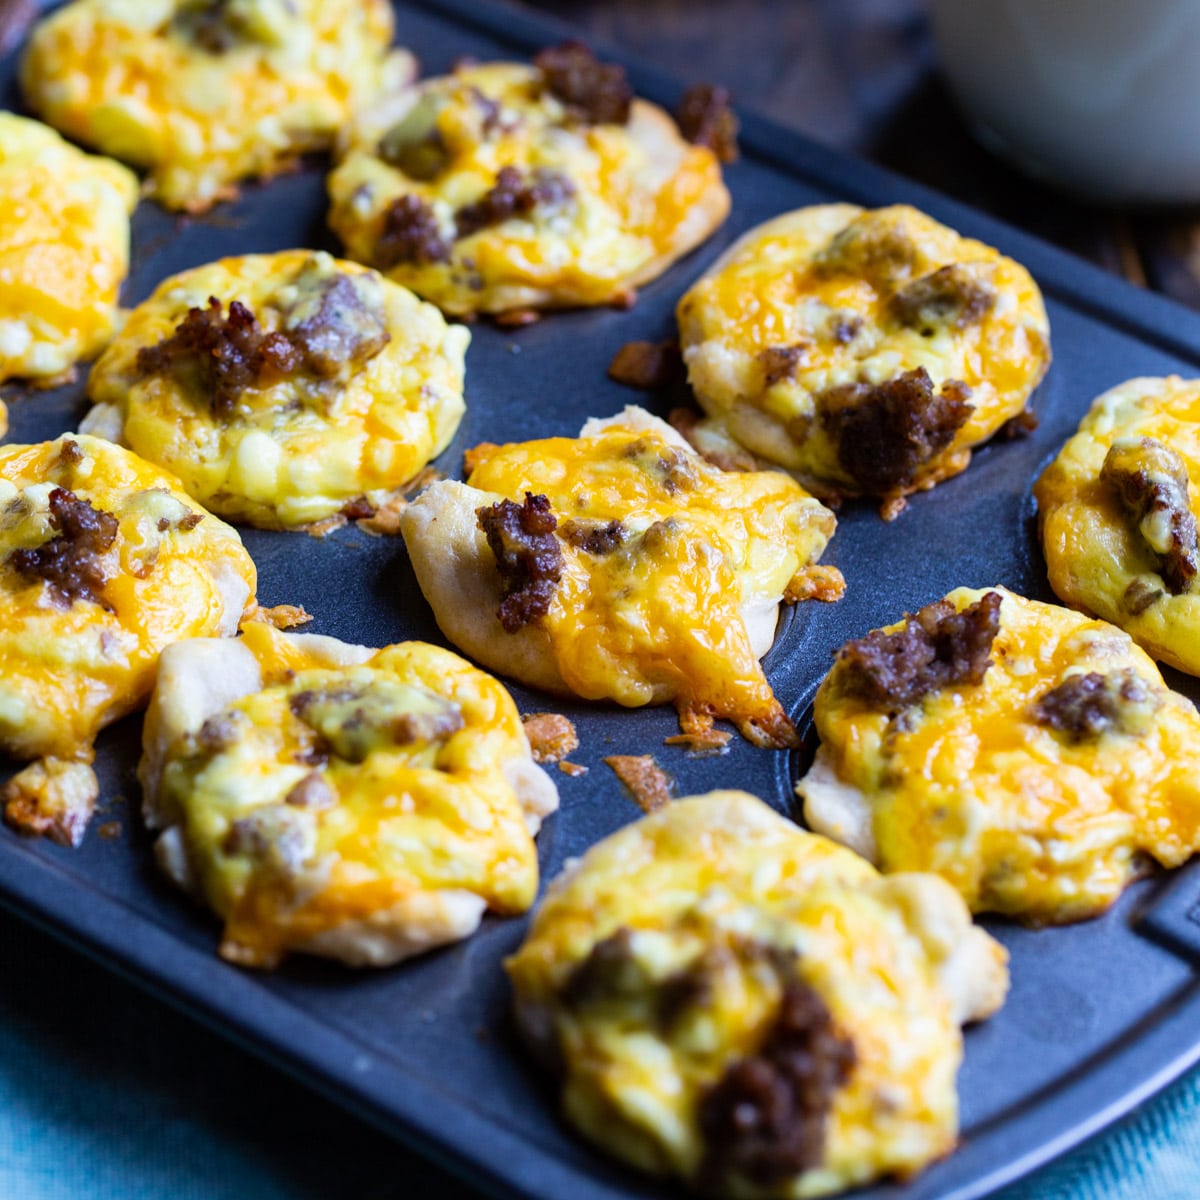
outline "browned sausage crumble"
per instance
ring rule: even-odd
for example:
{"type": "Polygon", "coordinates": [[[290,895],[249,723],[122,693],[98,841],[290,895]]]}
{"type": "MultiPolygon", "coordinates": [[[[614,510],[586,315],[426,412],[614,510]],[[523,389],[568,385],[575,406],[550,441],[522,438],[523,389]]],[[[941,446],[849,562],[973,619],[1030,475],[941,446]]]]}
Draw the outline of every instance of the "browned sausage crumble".
{"type": "Polygon", "coordinates": [[[284,327],[285,335],[299,353],[306,368],[319,378],[332,378],[347,370],[356,368],[378,355],[391,340],[386,322],[382,289],[376,275],[352,276],[337,272],[331,276],[305,268],[294,283],[300,296],[287,315],[284,327]]]}
{"type": "Polygon", "coordinates": [[[996,297],[993,290],[977,281],[962,263],[953,263],[917,279],[895,292],[891,298],[890,307],[900,323],[930,336],[945,326],[961,330],[981,321],[993,307],[996,297]]]}
{"type": "Polygon", "coordinates": [[[703,1174],[716,1185],[735,1174],[767,1188],[822,1164],[827,1119],[836,1091],[846,1084],[857,1060],[853,1043],[834,1029],[831,1014],[818,992],[794,978],[784,984],[779,1009],[758,1052],[733,1063],[700,1101],[697,1118],[707,1148],[703,1174]]]}
{"type": "Polygon", "coordinates": [[[1039,420],[1036,414],[1028,409],[1023,409],[1004,423],[997,432],[996,436],[999,441],[1013,441],[1025,438],[1038,428],[1039,420]]]}
{"type": "Polygon", "coordinates": [[[999,630],[1001,595],[991,591],[959,612],[949,600],[937,601],[908,616],[904,627],[891,633],[879,629],[842,647],[836,655],[846,689],[880,708],[901,708],[913,704],[930,692],[961,684],[980,684],[991,664],[990,651],[999,630]]]}
{"type": "Polygon", "coordinates": [[[1094,672],[1072,675],[1038,699],[1033,708],[1034,721],[1064,733],[1076,742],[1096,739],[1108,732],[1137,733],[1143,730],[1158,704],[1145,682],[1132,670],[1125,669],[1108,674],[1094,672]]]}
{"type": "Polygon", "coordinates": [[[1109,449],[1100,473],[1100,480],[1114,488],[1141,538],[1156,557],[1162,579],[1172,594],[1179,595],[1189,590],[1200,565],[1196,522],[1190,507],[1187,468],[1181,457],[1167,445],[1153,438],[1119,439],[1109,449]]]}
{"type": "Polygon", "coordinates": [[[547,90],[562,102],[573,119],[588,124],[624,124],[628,121],[634,92],[621,65],[600,63],[585,44],[577,41],[569,41],[557,46],[544,49],[534,58],[534,65],[541,71],[547,90]]]}
{"type": "Polygon", "coordinates": [[[782,380],[793,378],[797,367],[803,359],[809,347],[808,343],[802,342],[797,345],[769,347],[758,353],[757,360],[763,371],[765,387],[771,387],[782,380]]]}
{"type": "Polygon", "coordinates": [[[506,632],[513,633],[548,612],[563,569],[562,551],[556,534],[557,522],[547,497],[526,492],[522,505],[506,499],[494,505],[476,509],[478,527],[484,532],[504,586],[504,595],[497,616],[506,632]]]}
{"type": "Polygon", "coordinates": [[[337,796],[329,783],[318,771],[310,771],[288,792],[284,799],[285,803],[292,806],[317,810],[327,809],[337,804],[337,796]]]}
{"type": "Polygon", "coordinates": [[[119,530],[118,519],[110,513],[95,508],[86,500],[63,488],[55,488],[48,496],[50,525],[59,533],[39,547],[14,550],[7,560],[19,574],[43,580],[54,606],[64,610],[80,599],[102,605],[101,591],[112,576],[103,556],[112,547],[119,530]]]}
{"type": "Polygon", "coordinates": [[[663,342],[633,341],[622,346],[610,362],[607,373],[615,382],[640,390],[654,390],[682,382],[685,376],[682,355],[677,341],[671,340],[663,342]]]}
{"type": "Polygon", "coordinates": [[[449,260],[451,253],[450,245],[443,237],[431,205],[412,193],[394,199],[385,211],[381,231],[375,244],[374,258],[377,265],[386,271],[400,264],[424,265],[449,260]]]}
{"type": "Polygon", "coordinates": [[[615,519],[605,524],[571,519],[562,523],[559,529],[560,536],[572,546],[590,555],[603,556],[611,553],[621,546],[626,539],[627,531],[621,522],[615,519]]]}
{"type": "Polygon", "coordinates": [[[550,168],[539,167],[526,174],[516,167],[506,165],[498,173],[495,184],[476,202],[460,208],[455,215],[457,237],[466,237],[485,228],[502,223],[515,216],[527,216],[537,209],[545,210],[560,207],[575,195],[575,187],[564,174],[550,168]]]}
{"type": "Polygon", "coordinates": [[[227,316],[219,299],[210,296],[206,309],[192,306],[173,334],[155,345],[140,348],[136,361],[137,370],[144,375],[182,372],[194,379],[198,389],[209,396],[213,416],[228,417],[234,412],[241,392],[295,371],[300,366],[301,354],[285,334],[264,332],[252,312],[238,300],[231,301],[227,316]]]}
{"type": "Polygon", "coordinates": [[[213,55],[225,54],[240,42],[249,40],[250,28],[244,21],[240,21],[231,0],[184,0],[169,24],[173,30],[202,50],[213,55]]]}
{"type": "Polygon", "coordinates": [[[937,394],[924,366],[881,384],[855,383],[834,387],[819,396],[820,417],[837,446],[839,463],[866,494],[882,495],[911,486],[917,470],[948,445],[973,412],[967,385],[948,380],[937,394]]]}
{"type": "Polygon", "coordinates": [[[709,147],[721,163],[732,163],[738,159],[737,137],[739,124],[731,105],[731,97],[727,88],[717,85],[699,84],[691,87],[684,93],[677,110],[676,117],[682,136],[691,143],[709,147]]]}

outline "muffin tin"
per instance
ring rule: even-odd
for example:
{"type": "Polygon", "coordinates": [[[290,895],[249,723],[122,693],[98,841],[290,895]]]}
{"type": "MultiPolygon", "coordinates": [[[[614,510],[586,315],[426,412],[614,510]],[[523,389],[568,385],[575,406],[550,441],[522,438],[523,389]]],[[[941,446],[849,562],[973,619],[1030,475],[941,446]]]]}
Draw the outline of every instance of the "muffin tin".
{"type": "MultiPolygon", "coordinates": [[[[588,1147],[561,1122],[553,1087],[532,1068],[512,1028],[501,960],[521,940],[525,921],[488,918],[472,940],[387,971],[355,973],[330,963],[291,960],[273,975],[238,970],[216,958],[217,925],[157,874],[137,811],[140,716],[111,727],[97,743],[103,807],[78,852],[0,831],[0,902],[165,997],[491,1192],[543,1200],[679,1197],[679,1187],[637,1175],[588,1147]]],[[[467,418],[437,467],[460,478],[463,449],[475,444],[575,433],[584,420],[640,401],[663,413],[681,396],[640,397],[605,378],[607,363],[625,341],[670,337],[677,297],[736,236],[770,216],[804,204],[843,200],[865,205],[906,202],[1024,262],[1044,288],[1056,361],[1032,402],[1041,424],[1030,438],[981,448],[967,472],[914,499],[899,520],[885,525],[869,502],[847,505],[825,560],[845,573],[848,594],[836,605],[805,604],[787,613],[766,664],[776,694],[800,723],[836,646],[960,586],[1000,585],[1051,601],[1036,535],[1031,483],[1099,391],[1139,374],[1200,374],[1200,318],[939,196],[753,117],[744,118],[741,160],[728,169],[733,216],[709,243],[642,291],[633,311],[562,312],[517,332],[479,323],[468,355],[467,418]]],[[[1104,1126],[1200,1058],[1200,871],[1142,881],[1099,921],[1039,932],[999,921],[983,922],[1011,950],[1013,990],[1004,1010],[968,1033],[961,1082],[963,1146],[907,1186],[884,1184],[855,1195],[874,1200],[968,1200],[988,1193],[1104,1126]]],[[[543,877],[640,812],[601,760],[613,753],[652,753],[682,795],[724,786],[744,787],[787,812],[804,754],[756,750],[736,736],[724,755],[695,755],[662,742],[678,728],[672,708],[626,711],[569,704],[513,686],[521,711],[562,710],[578,725],[585,776],[555,775],[563,804],[538,841],[543,877]]],[[[351,525],[325,537],[243,530],[260,570],[260,602],[303,604],[316,618],[308,630],[375,645],[416,637],[442,642],[398,539],[374,539],[351,525]]],[[[199,219],[178,218],[144,202],[134,217],[134,265],[122,301],[136,304],[166,275],[223,255],[305,246],[338,249],[324,226],[324,162],[314,160],[199,219]]],[[[468,0],[418,0],[397,5],[398,41],[416,50],[426,73],[441,72],[458,56],[523,57],[567,34],[560,26],[468,0]]],[[[83,373],[77,383],[48,393],[8,389],[12,441],[37,441],[74,428],[85,409],[83,373]]],[[[636,67],[629,72],[639,92],[671,108],[685,84],[636,67]]],[[[19,108],[11,56],[0,77],[5,106],[19,108]]],[[[1197,700],[1198,681],[1167,671],[1169,685],[1197,700]]],[[[0,760],[0,781],[16,768],[0,760]]]]}

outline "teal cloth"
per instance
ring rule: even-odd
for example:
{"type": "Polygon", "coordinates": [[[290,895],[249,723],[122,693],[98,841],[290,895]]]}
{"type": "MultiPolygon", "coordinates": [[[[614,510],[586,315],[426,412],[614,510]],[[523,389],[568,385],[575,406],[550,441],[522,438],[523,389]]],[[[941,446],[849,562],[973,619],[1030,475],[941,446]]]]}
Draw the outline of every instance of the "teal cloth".
{"type": "MultiPolygon", "coordinates": [[[[6,914],[0,913],[0,1200],[483,1200],[474,1191],[447,1178],[350,1116],[129,985],[6,914]]],[[[1200,1076],[1199,1072],[1184,1079],[1111,1131],[998,1196],[996,1200],[1194,1200],[1200,1197],[1200,1076]]]]}

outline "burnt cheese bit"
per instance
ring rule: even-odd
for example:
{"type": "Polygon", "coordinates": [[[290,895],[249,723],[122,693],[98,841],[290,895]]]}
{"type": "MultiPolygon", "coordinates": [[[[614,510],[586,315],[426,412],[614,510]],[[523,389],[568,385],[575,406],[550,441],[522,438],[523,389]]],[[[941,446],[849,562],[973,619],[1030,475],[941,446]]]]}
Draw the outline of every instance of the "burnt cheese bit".
{"type": "Polygon", "coordinates": [[[534,58],[534,65],[541,72],[546,90],[562,102],[569,116],[578,121],[589,124],[624,124],[628,121],[634,93],[621,65],[600,63],[588,47],[579,41],[568,41],[557,46],[544,49],[534,58]]]}
{"type": "Polygon", "coordinates": [[[112,574],[103,557],[113,546],[119,530],[118,519],[110,513],[95,508],[86,500],[63,488],[55,488],[48,496],[50,525],[59,533],[39,547],[14,550],[7,560],[19,574],[44,581],[54,605],[65,610],[78,599],[102,605],[101,593],[112,574]]]}
{"type": "Polygon", "coordinates": [[[435,214],[429,204],[416,195],[410,193],[399,197],[390,203],[384,213],[380,234],[376,240],[374,256],[377,265],[386,270],[402,264],[425,265],[449,260],[451,253],[450,244],[443,238],[435,214]]]}
{"type": "Polygon", "coordinates": [[[962,330],[980,322],[991,310],[996,300],[995,291],[979,282],[964,263],[952,263],[915,280],[893,294],[890,301],[890,309],[900,323],[929,336],[944,328],[962,330]]]}
{"type": "Polygon", "coordinates": [[[480,200],[459,209],[455,216],[457,237],[462,238],[517,216],[528,216],[538,209],[547,210],[561,206],[575,194],[574,184],[560,172],[547,168],[536,168],[527,175],[515,166],[505,166],[499,171],[495,183],[480,200]]]}
{"type": "Polygon", "coordinates": [[[768,1188],[822,1164],[828,1115],[837,1091],[846,1084],[857,1060],[853,1043],[835,1030],[829,1010],[815,989],[792,979],[784,985],[779,1008],[757,1053],[734,1062],[700,1100],[697,1117],[707,1154],[701,1173],[716,1186],[736,1175],[768,1188]]]}
{"type": "Polygon", "coordinates": [[[170,336],[155,345],[141,348],[136,359],[137,370],[144,375],[182,373],[192,378],[209,399],[214,417],[230,417],[243,391],[294,372],[301,364],[300,352],[283,333],[263,331],[251,310],[237,300],[231,301],[227,315],[219,298],[210,297],[206,308],[192,307],[170,336]]]}
{"type": "Polygon", "coordinates": [[[503,584],[504,594],[497,616],[506,632],[512,633],[547,614],[563,570],[562,550],[556,534],[557,522],[547,497],[526,492],[522,505],[506,499],[494,505],[476,509],[478,527],[484,532],[503,584]]]}
{"type": "Polygon", "coordinates": [[[683,382],[685,374],[681,351],[678,341],[651,342],[639,340],[624,344],[613,357],[607,371],[608,377],[623,385],[640,390],[655,390],[683,382]]]}
{"type": "Polygon", "coordinates": [[[1032,715],[1036,722],[1063,733],[1073,742],[1094,740],[1109,732],[1137,734],[1146,728],[1157,706],[1157,699],[1143,679],[1129,668],[1106,674],[1095,672],[1072,675],[1040,697],[1033,706],[1032,715]]]}
{"type": "Polygon", "coordinates": [[[1000,626],[1001,595],[991,591],[959,612],[949,600],[936,601],[907,617],[904,627],[894,632],[876,630],[843,646],[837,654],[837,664],[846,689],[881,709],[904,708],[931,692],[962,684],[980,684],[991,664],[991,648],[1000,626]]]}
{"type": "Polygon", "coordinates": [[[731,97],[727,88],[717,85],[699,84],[691,87],[684,93],[676,113],[676,119],[682,136],[691,143],[708,147],[722,163],[732,163],[738,159],[737,137],[739,124],[731,106],[731,97]]]}
{"type": "Polygon", "coordinates": [[[375,275],[349,275],[339,272],[330,274],[309,266],[296,279],[297,297],[286,317],[284,328],[285,335],[302,357],[305,367],[320,378],[333,378],[345,370],[359,367],[379,354],[391,340],[385,318],[382,285],[375,275]]]}
{"type": "Polygon", "coordinates": [[[1143,541],[1156,557],[1162,581],[1173,595],[1189,591],[1200,565],[1196,522],[1190,506],[1187,468],[1181,457],[1168,446],[1154,438],[1122,438],[1114,442],[1108,451],[1100,473],[1100,481],[1116,490],[1123,507],[1143,541]]]}
{"type": "Polygon", "coordinates": [[[573,519],[569,519],[562,524],[558,531],[561,537],[571,545],[585,553],[596,556],[602,556],[612,553],[624,543],[628,532],[620,520],[614,520],[604,523],[573,519]]]}
{"type": "Polygon", "coordinates": [[[948,446],[973,412],[967,385],[950,380],[937,393],[924,366],[881,384],[854,383],[831,388],[818,398],[820,418],[836,445],[839,463],[865,493],[881,495],[910,486],[919,468],[948,446]]]}

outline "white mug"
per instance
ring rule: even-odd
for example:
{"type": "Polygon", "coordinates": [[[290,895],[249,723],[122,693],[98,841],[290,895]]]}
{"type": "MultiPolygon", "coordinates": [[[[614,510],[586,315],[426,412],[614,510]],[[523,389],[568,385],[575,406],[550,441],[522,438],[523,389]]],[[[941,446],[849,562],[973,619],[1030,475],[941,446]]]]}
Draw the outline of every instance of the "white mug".
{"type": "Polygon", "coordinates": [[[1200,199],[1200,0],[931,0],[933,27],[945,74],[982,142],[1036,176],[1047,178],[1086,198],[1105,201],[1180,202],[1200,199]]]}

